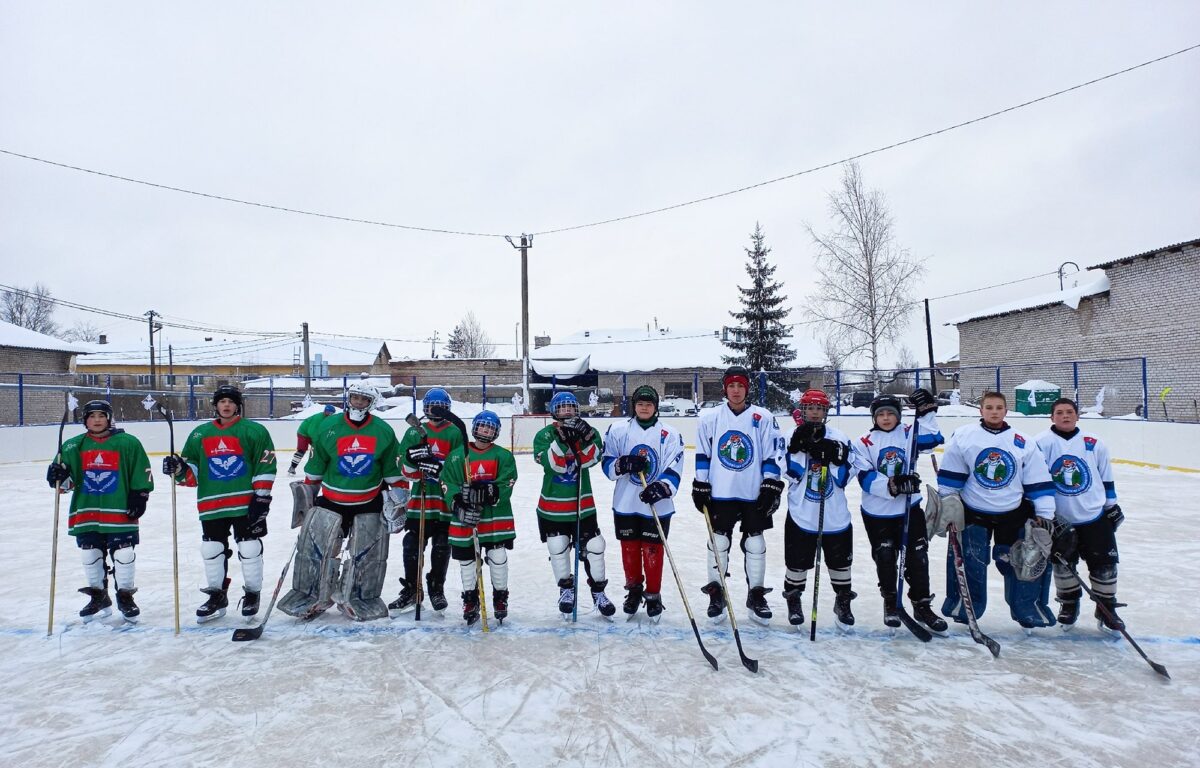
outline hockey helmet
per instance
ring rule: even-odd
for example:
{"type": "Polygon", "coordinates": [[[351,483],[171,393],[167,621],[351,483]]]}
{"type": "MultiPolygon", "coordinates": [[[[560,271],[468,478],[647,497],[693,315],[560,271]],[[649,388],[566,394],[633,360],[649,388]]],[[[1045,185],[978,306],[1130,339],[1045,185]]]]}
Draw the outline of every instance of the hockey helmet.
{"type": "Polygon", "coordinates": [[[441,421],[442,419],[434,412],[443,410],[448,411],[452,408],[452,400],[448,391],[443,388],[437,387],[427,391],[422,401],[424,417],[433,421],[441,421]]]}
{"type": "Polygon", "coordinates": [[[488,410],[483,410],[472,419],[471,428],[472,438],[481,443],[491,443],[495,441],[499,434],[501,427],[500,417],[495,412],[488,410]]]}
{"type": "Polygon", "coordinates": [[[578,416],[580,411],[579,404],[573,393],[562,391],[555,394],[550,400],[549,409],[552,418],[559,421],[578,416]]]}

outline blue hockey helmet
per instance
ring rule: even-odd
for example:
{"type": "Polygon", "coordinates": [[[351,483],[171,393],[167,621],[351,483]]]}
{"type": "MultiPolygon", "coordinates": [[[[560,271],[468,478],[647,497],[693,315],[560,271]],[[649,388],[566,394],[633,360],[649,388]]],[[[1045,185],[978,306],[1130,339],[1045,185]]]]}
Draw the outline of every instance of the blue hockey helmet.
{"type": "Polygon", "coordinates": [[[501,424],[500,418],[495,412],[488,410],[483,410],[473,418],[471,425],[471,433],[473,438],[480,443],[493,443],[499,435],[501,424]]]}
{"type": "Polygon", "coordinates": [[[449,393],[444,388],[432,388],[426,392],[422,402],[425,417],[435,421],[441,421],[432,412],[432,408],[439,407],[448,411],[452,405],[452,401],[449,393]]]}
{"type": "Polygon", "coordinates": [[[562,420],[578,416],[580,410],[578,401],[572,393],[565,391],[556,393],[551,399],[549,406],[550,415],[556,420],[562,420]]]}
{"type": "Polygon", "coordinates": [[[325,404],[323,411],[326,415],[331,415],[337,411],[336,407],[332,404],[325,404]]]}

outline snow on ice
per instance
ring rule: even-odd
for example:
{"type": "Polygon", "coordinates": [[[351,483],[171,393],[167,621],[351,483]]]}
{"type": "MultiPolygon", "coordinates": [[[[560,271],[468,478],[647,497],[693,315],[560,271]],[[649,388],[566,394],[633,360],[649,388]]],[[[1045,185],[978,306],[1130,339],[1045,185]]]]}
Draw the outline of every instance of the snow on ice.
{"type": "MultiPolygon", "coordinates": [[[[511,560],[511,619],[488,635],[465,629],[459,617],[457,568],[450,567],[447,613],[355,624],[333,611],[305,624],[276,611],[260,641],[233,644],[234,616],[200,627],[193,621],[202,577],[194,489],[178,490],[182,635],[173,636],[170,496],[161,475],[143,524],[137,575],[142,621],[132,628],[112,618],[86,626],[76,617],[82,573],[73,539],[60,530],[55,634],[46,637],[52,497],[41,464],[0,465],[8,531],[0,541],[0,755],[12,766],[290,765],[763,765],[846,766],[1058,764],[1077,766],[1196,766],[1200,733],[1200,622],[1194,587],[1200,580],[1200,542],[1192,535],[1200,477],[1119,465],[1116,479],[1128,520],[1120,531],[1122,615],[1149,655],[1169,668],[1173,681],[1161,681],[1123,640],[1101,636],[1087,611],[1075,631],[1039,630],[1027,638],[1009,618],[994,569],[982,628],[1004,646],[996,661],[955,624],[950,638],[923,645],[903,630],[893,637],[885,632],[866,535],[855,531],[856,632],[846,637],[832,629],[832,594],[823,578],[817,642],[790,629],[782,615],[782,512],[768,538],[768,597],[777,616],[767,629],[745,619],[741,556],[735,546],[730,581],[746,651],[762,663],[758,676],[742,668],[727,624],[713,628],[704,617],[705,526],[684,495],[670,541],[706,646],[720,659],[721,671],[711,671],[698,650],[669,570],[663,575],[666,612],[660,625],[603,620],[583,603],[577,626],[558,619],[555,586],[533,514],[540,473],[530,456],[518,456],[518,538],[511,560]]],[[[287,529],[288,478],[280,473],[267,544],[267,588],[272,588],[296,533],[287,529]]],[[[613,599],[623,597],[619,552],[611,533],[611,482],[595,477],[613,599]]],[[[934,592],[943,593],[945,539],[933,539],[931,553],[934,592]]],[[[399,539],[393,536],[385,600],[394,598],[401,569],[399,539]]],[[[233,560],[231,597],[240,594],[240,570],[233,560]]]]}

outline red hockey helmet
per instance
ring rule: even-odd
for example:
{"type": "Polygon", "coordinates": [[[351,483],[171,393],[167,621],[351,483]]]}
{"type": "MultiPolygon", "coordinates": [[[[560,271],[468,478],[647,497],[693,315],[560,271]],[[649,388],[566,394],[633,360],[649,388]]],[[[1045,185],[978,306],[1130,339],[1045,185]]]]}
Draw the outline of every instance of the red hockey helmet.
{"type": "Polygon", "coordinates": [[[826,408],[831,407],[831,402],[827,394],[822,389],[809,389],[804,393],[800,399],[799,404],[801,408],[806,405],[820,405],[826,408]]]}

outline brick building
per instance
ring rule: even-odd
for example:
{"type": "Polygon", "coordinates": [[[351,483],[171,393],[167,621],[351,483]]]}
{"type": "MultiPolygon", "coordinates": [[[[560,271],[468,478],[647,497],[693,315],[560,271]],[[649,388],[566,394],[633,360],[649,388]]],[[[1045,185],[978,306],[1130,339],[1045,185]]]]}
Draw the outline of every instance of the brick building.
{"type": "Polygon", "coordinates": [[[1144,357],[1150,418],[1200,422],[1200,303],[1196,299],[1196,286],[1200,284],[1200,243],[1198,239],[1095,264],[1075,288],[983,310],[950,322],[958,327],[962,372],[959,386],[965,399],[995,387],[995,373],[970,366],[1014,366],[1001,369],[1001,389],[1011,396],[1013,388],[1026,379],[1042,379],[1061,386],[1064,395],[1071,396],[1078,380],[1080,406],[1091,406],[1104,387],[1103,415],[1142,414],[1144,376],[1139,358],[1144,357]],[[1123,358],[1136,358],[1118,362],[1050,363],[1054,361],[1110,361],[1123,358]],[[1162,401],[1159,394],[1171,388],[1162,401]]]}
{"type": "Polygon", "coordinates": [[[73,385],[76,355],[91,352],[91,345],[69,342],[8,323],[0,321],[0,386],[0,425],[52,423],[61,420],[65,404],[63,392],[40,390],[39,386],[73,385]]]}

